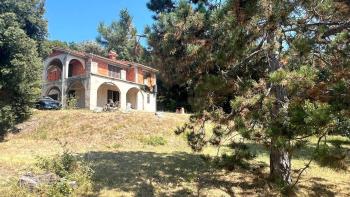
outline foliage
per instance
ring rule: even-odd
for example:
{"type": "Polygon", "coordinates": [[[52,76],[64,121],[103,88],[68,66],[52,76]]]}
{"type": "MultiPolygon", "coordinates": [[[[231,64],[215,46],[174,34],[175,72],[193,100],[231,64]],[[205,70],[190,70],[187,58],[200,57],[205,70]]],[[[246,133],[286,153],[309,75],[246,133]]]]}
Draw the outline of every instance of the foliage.
{"type": "Polygon", "coordinates": [[[57,155],[53,158],[52,159],[40,157],[37,158],[38,161],[36,165],[41,169],[51,172],[52,172],[61,177],[63,177],[67,176],[72,172],[78,168],[76,167],[78,167],[76,158],[70,153],[69,152],[65,152],[61,155],[57,155]]]}
{"type": "Polygon", "coordinates": [[[190,104],[189,105],[189,100],[188,98],[190,93],[186,88],[186,86],[181,86],[177,84],[171,85],[169,86],[165,84],[164,83],[162,79],[158,78],[157,81],[157,91],[158,89],[157,98],[157,110],[175,112],[178,107],[183,107],[187,110],[185,111],[191,112],[192,108],[190,104]]]}
{"type": "Polygon", "coordinates": [[[136,29],[132,22],[132,17],[126,9],[122,9],[120,13],[120,18],[118,21],[114,21],[108,26],[101,22],[98,27],[98,32],[99,34],[97,38],[97,42],[103,46],[108,50],[114,50],[118,54],[118,58],[124,60],[134,61],[136,62],[143,63],[147,53],[144,48],[140,45],[139,40],[136,29]]]}
{"type": "Polygon", "coordinates": [[[69,42],[71,43],[63,42],[58,40],[54,40],[52,41],[48,41],[48,45],[51,49],[55,47],[63,48],[68,49],[80,51],[88,53],[92,53],[98,55],[106,57],[107,55],[107,51],[105,48],[95,41],[85,41],[77,43],[75,42],[69,42]]]}
{"type": "Polygon", "coordinates": [[[30,113],[30,108],[40,93],[40,76],[41,72],[42,58],[47,54],[48,50],[45,44],[47,33],[47,24],[44,18],[44,4],[42,0],[25,1],[5,0],[0,3],[0,107],[1,111],[0,130],[0,139],[2,139],[9,128],[11,128],[14,124],[22,121],[29,117],[30,113]]]}
{"type": "Polygon", "coordinates": [[[169,4],[160,5],[154,10],[157,15],[154,25],[148,28],[147,34],[149,43],[152,49],[152,61],[161,71],[161,77],[168,84],[182,84],[191,90],[191,103],[196,112],[184,126],[176,131],[177,135],[183,132],[188,133],[189,144],[194,150],[200,151],[208,144],[219,146],[237,140],[234,135],[266,145],[270,152],[270,179],[285,186],[293,186],[291,177],[292,173],[291,161],[293,154],[301,142],[307,141],[312,135],[321,139],[334,132],[346,134],[349,117],[349,59],[350,5],[344,2],[326,1],[287,1],[261,0],[247,1],[231,0],[219,2],[215,1],[181,1],[177,2],[172,9],[165,9],[169,4]],[[213,124],[214,131],[207,130],[206,124],[213,124]]]}
{"type": "Polygon", "coordinates": [[[66,108],[69,109],[75,109],[77,108],[78,98],[74,96],[71,96],[67,98],[67,104],[66,108]]]}
{"type": "Polygon", "coordinates": [[[79,195],[79,193],[87,194],[91,191],[92,187],[92,183],[91,179],[93,172],[86,164],[78,160],[76,156],[75,156],[64,147],[63,146],[64,150],[63,154],[58,154],[51,158],[43,157],[38,157],[37,160],[36,166],[43,170],[47,172],[51,172],[59,176],[61,180],[51,185],[45,185],[40,188],[40,193],[45,194],[49,196],[71,196],[72,194],[79,195]],[[73,188],[69,181],[77,181],[77,188],[73,188]]]}

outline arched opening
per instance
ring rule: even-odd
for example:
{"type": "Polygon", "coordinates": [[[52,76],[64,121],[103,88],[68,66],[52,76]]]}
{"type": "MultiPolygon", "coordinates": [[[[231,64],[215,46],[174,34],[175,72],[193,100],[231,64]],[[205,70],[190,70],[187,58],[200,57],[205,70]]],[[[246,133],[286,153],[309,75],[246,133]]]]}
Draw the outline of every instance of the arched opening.
{"type": "Polygon", "coordinates": [[[118,87],[114,84],[110,83],[104,83],[98,88],[97,93],[97,106],[100,107],[104,107],[110,101],[112,101],[120,106],[120,91],[118,87]]]}
{"type": "Polygon", "coordinates": [[[142,110],[142,95],[139,89],[137,88],[133,88],[129,89],[126,95],[126,100],[127,108],[130,107],[132,109],[138,110],[142,110]]]}
{"type": "Polygon", "coordinates": [[[55,86],[53,87],[52,87],[47,91],[46,96],[47,96],[57,101],[61,101],[61,92],[59,88],[55,86]]]}
{"type": "Polygon", "coordinates": [[[63,64],[62,63],[59,59],[54,59],[48,64],[47,71],[47,80],[50,81],[56,81],[61,79],[62,73],[63,64]]]}
{"type": "Polygon", "coordinates": [[[78,82],[73,82],[69,87],[67,93],[67,98],[70,99],[75,99],[76,103],[76,107],[79,108],[85,108],[85,89],[83,85],[80,81],[76,81],[78,82]]]}
{"type": "Polygon", "coordinates": [[[80,76],[81,75],[85,74],[85,70],[83,64],[78,60],[74,59],[69,62],[68,77],[80,76]]]}

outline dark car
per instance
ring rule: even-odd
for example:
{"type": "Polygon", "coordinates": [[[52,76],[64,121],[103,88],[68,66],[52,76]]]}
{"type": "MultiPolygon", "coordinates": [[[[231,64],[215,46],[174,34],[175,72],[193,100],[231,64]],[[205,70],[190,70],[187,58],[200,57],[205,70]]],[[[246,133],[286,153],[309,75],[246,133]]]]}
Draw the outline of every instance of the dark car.
{"type": "Polygon", "coordinates": [[[62,106],[60,102],[53,99],[49,97],[44,97],[40,99],[35,103],[36,108],[39,109],[46,109],[50,110],[52,109],[56,110],[61,109],[62,106]]]}

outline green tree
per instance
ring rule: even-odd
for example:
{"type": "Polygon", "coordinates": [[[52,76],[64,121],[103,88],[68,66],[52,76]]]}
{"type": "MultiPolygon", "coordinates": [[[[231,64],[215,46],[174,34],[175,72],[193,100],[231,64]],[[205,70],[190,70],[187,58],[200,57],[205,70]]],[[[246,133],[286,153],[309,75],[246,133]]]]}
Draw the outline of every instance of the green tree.
{"type": "Polygon", "coordinates": [[[108,26],[101,22],[98,27],[99,36],[97,38],[97,42],[104,46],[108,50],[113,50],[117,52],[119,59],[139,62],[142,63],[145,52],[144,48],[140,45],[139,40],[140,37],[137,35],[137,31],[132,22],[132,18],[129,13],[126,9],[125,9],[120,12],[120,18],[118,21],[114,21],[108,26]]]}
{"type": "Polygon", "coordinates": [[[44,11],[44,2],[37,0],[16,1],[14,0],[5,0],[0,2],[0,140],[2,140],[8,130],[16,123],[25,120],[30,114],[30,108],[40,92],[40,80],[42,63],[42,59],[48,52],[46,43],[47,29],[47,22],[43,19],[44,11]]]}
{"type": "Polygon", "coordinates": [[[51,50],[56,47],[61,48],[66,48],[68,49],[70,45],[69,43],[58,40],[49,40],[48,42],[47,40],[47,45],[51,50]]]}
{"type": "Polygon", "coordinates": [[[91,53],[102,56],[106,57],[108,54],[107,50],[105,48],[95,41],[83,41],[85,42],[77,43],[75,47],[78,48],[75,50],[82,51],[83,51],[87,53],[91,53]]]}
{"type": "Polygon", "coordinates": [[[73,50],[82,51],[87,53],[91,53],[102,56],[107,56],[107,51],[105,48],[95,41],[86,41],[75,43],[77,42],[71,42],[69,43],[57,40],[53,40],[48,42],[47,46],[48,45],[50,49],[52,49],[56,47],[61,48],[69,49],[73,50]]]}
{"type": "Polygon", "coordinates": [[[152,50],[153,62],[160,69],[164,79],[168,79],[169,84],[187,84],[193,95],[192,102],[196,107],[197,112],[184,127],[178,129],[177,133],[187,132],[189,143],[194,150],[199,151],[207,144],[220,145],[238,134],[244,138],[268,145],[270,153],[270,179],[286,187],[293,186],[291,162],[293,151],[313,137],[326,141],[326,136],[338,129],[349,131],[349,70],[350,5],[345,1],[297,1],[255,0],[251,1],[229,0],[218,3],[214,1],[179,1],[171,11],[160,11],[154,25],[148,29],[148,40],[152,50]],[[213,134],[205,130],[207,122],[214,125],[213,134]]]}

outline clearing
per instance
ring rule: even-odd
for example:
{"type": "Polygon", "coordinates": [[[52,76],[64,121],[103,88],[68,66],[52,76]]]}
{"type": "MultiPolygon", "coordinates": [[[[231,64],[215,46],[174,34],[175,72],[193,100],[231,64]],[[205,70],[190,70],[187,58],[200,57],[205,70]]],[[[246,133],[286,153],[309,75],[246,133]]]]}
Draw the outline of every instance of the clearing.
{"type": "MultiPolygon", "coordinates": [[[[63,151],[57,139],[67,143],[69,150],[88,161],[95,172],[93,176],[94,186],[93,196],[249,196],[276,195],[276,191],[271,191],[265,180],[268,174],[268,154],[262,145],[255,144],[250,145],[258,152],[254,163],[263,163],[265,167],[261,171],[257,172],[240,169],[229,172],[222,170],[210,168],[209,164],[204,160],[201,154],[216,155],[216,149],[212,147],[206,148],[203,153],[193,153],[187,144],[185,135],[176,136],[173,131],[177,126],[181,126],[187,119],[188,115],[165,113],[160,118],[151,113],[140,112],[124,113],[119,112],[111,113],[95,113],[85,110],[63,110],[59,111],[35,111],[31,119],[17,127],[23,129],[18,134],[10,134],[4,143],[0,143],[0,193],[12,196],[8,185],[33,166],[36,156],[50,156],[63,151]]],[[[321,167],[314,162],[303,175],[296,194],[306,196],[347,196],[350,192],[350,171],[342,170],[338,171],[328,168],[321,167]]],[[[297,153],[297,157],[293,159],[293,169],[300,169],[309,158],[306,153],[311,152],[315,146],[310,146],[297,153]]],[[[347,143],[347,148],[350,148],[350,140],[342,137],[335,137],[336,139],[347,143]]]]}

